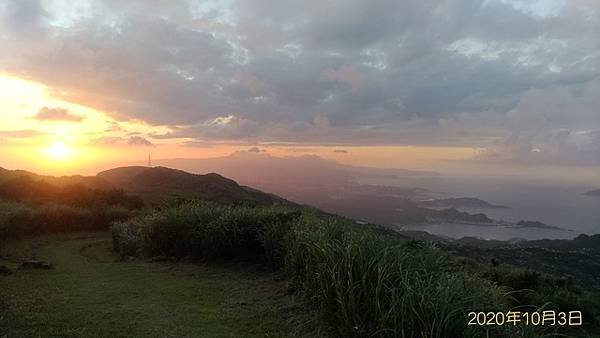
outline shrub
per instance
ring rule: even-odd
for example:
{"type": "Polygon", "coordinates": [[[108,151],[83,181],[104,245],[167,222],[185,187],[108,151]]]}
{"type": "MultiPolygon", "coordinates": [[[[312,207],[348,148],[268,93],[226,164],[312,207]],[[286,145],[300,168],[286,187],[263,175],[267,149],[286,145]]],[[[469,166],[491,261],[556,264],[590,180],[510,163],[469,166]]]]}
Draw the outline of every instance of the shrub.
{"type": "Polygon", "coordinates": [[[39,178],[39,180],[29,176],[20,176],[4,181],[0,185],[0,198],[4,200],[32,205],[57,204],[89,208],[105,205],[112,206],[120,206],[130,210],[136,209],[140,209],[144,206],[144,202],[140,197],[127,195],[123,190],[115,189],[110,189],[106,190],[90,188],[82,183],[71,184],[60,186],[49,183],[39,178]]]}
{"type": "Polygon", "coordinates": [[[26,206],[20,203],[8,202],[0,202],[0,239],[17,238],[25,236],[32,236],[50,233],[63,232],[105,230],[109,228],[112,222],[132,217],[136,212],[117,206],[98,205],[92,208],[87,208],[57,204],[47,204],[35,207],[26,206]]]}

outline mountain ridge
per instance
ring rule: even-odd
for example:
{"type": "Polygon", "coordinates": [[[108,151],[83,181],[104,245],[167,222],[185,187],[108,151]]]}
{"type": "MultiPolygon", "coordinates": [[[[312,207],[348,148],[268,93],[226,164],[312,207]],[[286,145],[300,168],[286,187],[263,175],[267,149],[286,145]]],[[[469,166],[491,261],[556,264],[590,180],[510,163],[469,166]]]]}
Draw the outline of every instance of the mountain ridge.
{"type": "Polygon", "coordinates": [[[139,195],[147,201],[155,203],[166,198],[189,198],[208,199],[223,202],[253,202],[261,204],[287,203],[284,199],[258,190],[240,185],[235,181],[216,173],[210,173],[202,175],[186,172],[182,170],[169,168],[161,166],[154,167],[131,166],[114,168],[98,173],[96,177],[103,179],[121,188],[130,193],[139,195]]]}
{"type": "Polygon", "coordinates": [[[146,203],[155,204],[170,199],[184,198],[195,199],[206,199],[229,203],[247,203],[263,205],[280,204],[290,204],[292,203],[278,196],[240,185],[235,181],[216,173],[211,173],[204,175],[192,174],[181,170],[163,167],[128,166],[130,167],[119,167],[103,171],[94,176],[85,176],[77,175],[55,177],[57,176],[39,175],[25,170],[10,170],[0,167],[0,184],[27,177],[27,178],[61,187],[80,184],[96,189],[121,189],[127,193],[140,196],[146,203]]]}

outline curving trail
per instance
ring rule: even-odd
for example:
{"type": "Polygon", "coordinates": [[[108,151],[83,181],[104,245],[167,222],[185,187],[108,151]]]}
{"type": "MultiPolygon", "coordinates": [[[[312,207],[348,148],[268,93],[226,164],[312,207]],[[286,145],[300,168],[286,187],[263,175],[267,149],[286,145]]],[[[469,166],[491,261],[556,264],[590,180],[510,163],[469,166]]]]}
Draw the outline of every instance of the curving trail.
{"type": "Polygon", "coordinates": [[[223,267],[135,262],[116,262],[112,255],[110,238],[105,234],[70,239],[50,240],[36,250],[36,258],[53,263],[53,270],[21,270],[10,276],[0,276],[0,337],[278,337],[295,335],[293,326],[299,307],[290,296],[285,295],[285,282],[276,281],[273,275],[237,266],[223,267]]]}

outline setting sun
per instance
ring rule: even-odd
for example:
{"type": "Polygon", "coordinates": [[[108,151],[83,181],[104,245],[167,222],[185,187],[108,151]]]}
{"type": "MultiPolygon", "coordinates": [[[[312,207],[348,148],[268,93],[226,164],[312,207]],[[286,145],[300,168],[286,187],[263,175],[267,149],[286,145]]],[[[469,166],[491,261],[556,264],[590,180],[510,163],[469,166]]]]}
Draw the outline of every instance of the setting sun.
{"type": "Polygon", "coordinates": [[[73,154],[73,150],[67,145],[63,142],[61,141],[57,141],[49,146],[46,150],[47,155],[53,159],[55,160],[59,160],[61,161],[69,159],[73,154]]]}

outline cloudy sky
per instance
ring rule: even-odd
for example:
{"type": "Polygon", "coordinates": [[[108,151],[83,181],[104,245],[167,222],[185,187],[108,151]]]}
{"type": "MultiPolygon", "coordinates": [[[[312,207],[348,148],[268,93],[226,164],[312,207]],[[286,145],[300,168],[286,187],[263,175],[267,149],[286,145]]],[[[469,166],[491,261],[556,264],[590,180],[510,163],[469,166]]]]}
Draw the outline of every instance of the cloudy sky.
{"type": "MultiPolygon", "coordinates": [[[[340,159],[377,148],[387,157],[411,156],[438,160],[451,159],[496,163],[600,166],[600,2],[593,0],[369,0],[153,1],[84,1],[0,0],[0,150],[16,159],[23,148],[47,144],[60,153],[62,147],[74,151],[88,147],[107,157],[115,149],[136,149],[121,154],[145,153],[147,148],[162,155],[198,156],[209,149],[227,150],[242,146],[259,145],[283,150],[307,147],[340,159]]],[[[371,164],[386,162],[383,156],[371,164]]]]}

